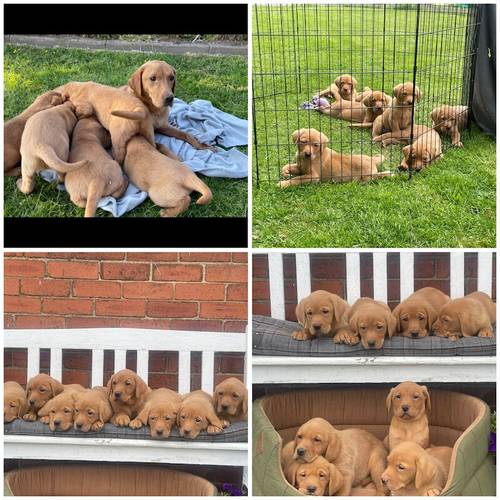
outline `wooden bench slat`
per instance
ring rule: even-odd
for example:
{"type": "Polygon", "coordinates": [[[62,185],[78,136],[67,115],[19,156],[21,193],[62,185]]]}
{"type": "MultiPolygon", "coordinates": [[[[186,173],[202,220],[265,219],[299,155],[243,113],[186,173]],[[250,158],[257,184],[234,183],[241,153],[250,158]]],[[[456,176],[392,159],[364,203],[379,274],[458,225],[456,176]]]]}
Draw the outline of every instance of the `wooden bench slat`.
{"type": "Polygon", "coordinates": [[[191,387],[191,353],[188,351],[182,351],[177,355],[179,355],[178,364],[178,392],[181,394],[185,394],[189,392],[191,387]]]}
{"type": "Polygon", "coordinates": [[[145,381],[147,385],[149,385],[148,376],[149,354],[147,350],[138,350],[137,353],[137,374],[145,381]]]}
{"type": "Polygon", "coordinates": [[[361,295],[360,268],[360,254],[357,252],[349,252],[345,254],[346,262],[346,299],[349,304],[353,304],[361,295]]]}
{"type": "Polygon", "coordinates": [[[100,349],[92,349],[92,387],[99,386],[104,386],[104,350],[100,349]]]}
{"type": "Polygon", "coordinates": [[[206,351],[202,353],[202,370],[201,389],[212,395],[214,388],[214,352],[206,352],[206,351]]]}
{"type": "Polygon", "coordinates": [[[450,252],[450,298],[453,299],[465,296],[464,295],[464,253],[460,252],[450,252]]]}
{"type": "Polygon", "coordinates": [[[115,352],[114,367],[114,371],[115,373],[121,370],[126,368],[126,350],[122,349],[117,349],[113,352],[115,352]]]}
{"type": "Polygon", "coordinates": [[[283,262],[283,257],[281,253],[273,253],[268,254],[269,274],[270,302],[271,316],[278,319],[285,319],[284,283],[283,262]]]}
{"type": "Polygon", "coordinates": [[[40,349],[37,347],[27,347],[27,378],[28,380],[34,376],[40,373],[40,349]]]}
{"type": "Polygon", "coordinates": [[[58,380],[62,380],[62,349],[54,348],[50,348],[50,375],[54,378],[58,380]]]}
{"type": "Polygon", "coordinates": [[[492,252],[486,251],[488,252],[478,252],[478,257],[477,290],[492,295],[492,280],[493,260],[493,256],[492,252]]]}

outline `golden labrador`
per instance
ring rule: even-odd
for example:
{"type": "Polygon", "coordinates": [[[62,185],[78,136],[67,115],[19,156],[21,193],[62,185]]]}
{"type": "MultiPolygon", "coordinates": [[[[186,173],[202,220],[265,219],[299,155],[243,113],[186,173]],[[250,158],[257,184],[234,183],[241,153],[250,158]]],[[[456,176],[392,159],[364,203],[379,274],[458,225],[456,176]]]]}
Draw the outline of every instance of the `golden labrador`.
{"type": "Polygon", "coordinates": [[[146,397],[151,390],[143,380],[134,372],[128,369],[123,369],[111,376],[107,384],[108,398],[111,404],[113,412],[111,419],[111,423],[117,426],[128,426],[143,408],[146,397]]]}
{"type": "Polygon", "coordinates": [[[445,337],[455,341],[462,337],[469,337],[473,336],[484,337],[494,337],[492,325],[496,320],[496,309],[495,305],[489,296],[482,292],[474,292],[462,298],[451,300],[441,307],[439,311],[437,320],[433,323],[433,332],[438,336],[445,337]]]}
{"type": "Polygon", "coordinates": [[[334,82],[329,87],[322,91],[317,95],[320,97],[333,97],[336,91],[338,92],[343,100],[352,101],[356,99],[357,95],[356,91],[357,81],[355,78],[348,74],[344,74],[337,77],[334,82]]]}
{"type": "Polygon", "coordinates": [[[111,146],[110,135],[95,118],[84,118],[77,123],[73,131],[69,161],[76,162],[83,160],[88,160],[88,164],[84,167],[66,174],[65,181],[65,186],[73,203],[78,206],[85,209],[85,217],[94,217],[100,199],[105,196],[111,196],[115,198],[120,198],[126,190],[128,183],[124,176],[120,166],[105,150],[111,146]]]}
{"type": "Polygon", "coordinates": [[[385,445],[390,451],[401,442],[408,441],[414,442],[426,449],[429,445],[429,426],[427,414],[431,407],[429,391],[426,386],[422,386],[410,381],[401,383],[390,390],[386,400],[387,412],[392,413],[392,417],[388,435],[384,441],[385,445]]]}
{"type": "Polygon", "coordinates": [[[397,327],[396,332],[406,337],[417,338],[423,338],[429,336],[431,331],[432,326],[437,319],[438,311],[450,300],[449,296],[437,289],[432,287],[424,287],[415,292],[402,302],[393,310],[393,314],[397,322],[397,327]]]}
{"type": "Polygon", "coordinates": [[[442,135],[450,136],[452,145],[458,147],[463,147],[461,139],[460,131],[466,127],[468,119],[468,106],[456,106],[444,105],[433,109],[431,115],[432,123],[435,130],[442,135]]]}
{"type": "Polygon", "coordinates": [[[74,387],[64,389],[64,391],[48,401],[38,413],[40,417],[40,422],[48,424],[51,431],[66,431],[73,427],[74,421],[74,417],[75,403],[78,395],[86,391],[86,389],[79,385],[74,384],[74,387]]]}
{"type": "Polygon", "coordinates": [[[365,349],[381,349],[384,343],[385,337],[392,337],[396,330],[396,320],[388,306],[382,302],[369,298],[362,297],[355,302],[348,313],[348,323],[353,336],[354,335],[361,339],[361,343],[365,349]]]}
{"type": "Polygon", "coordinates": [[[20,114],[4,123],[4,175],[18,175],[20,171],[18,167],[21,161],[21,156],[20,152],[21,140],[26,123],[29,118],[35,114],[46,109],[62,104],[64,101],[63,97],[59,92],[49,91],[37,97],[33,103],[20,114]]]}
{"type": "Polygon", "coordinates": [[[62,174],[78,169],[87,165],[87,160],[80,161],[75,163],[68,163],[69,154],[70,136],[77,121],[71,101],[39,112],[32,116],[27,122],[22,136],[20,149],[21,155],[21,178],[17,180],[17,186],[21,192],[27,195],[33,191],[35,184],[35,176],[39,171],[50,168],[58,172],[61,181],[63,178],[62,174]]]}
{"type": "Polygon", "coordinates": [[[16,382],[12,381],[4,382],[4,423],[9,423],[18,418],[22,418],[24,414],[28,411],[28,405],[26,393],[22,386],[16,382]]]}
{"type": "Polygon", "coordinates": [[[383,177],[388,177],[392,175],[390,171],[378,172],[377,166],[385,160],[382,155],[371,156],[365,155],[351,155],[341,154],[327,147],[329,140],[325,134],[315,129],[302,128],[293,132],[292,139],[298,148],[295,163],[285,165],[282,169],[283,176],[296,176],[279,182],[278,186],[283,188],[290,186],[323,181],[348,182],[356,180],[365,181],[383,177]]]}
{"type": "Polygon", "coordinates": [[[248,419],[248,392],[246,386],[238,378],[231,377],[224,380],[217,385],[214,391],[213,400],[217,415],[221,418],[230,422],[245,421],[248,419]]]}
{"type": "Polygon", "coordinates": [[[447,481],[451,460],[452,448],[443,446],[430,448],[426,450],[414,442],[402,442],[393,449],[388,457],[388,465],[382,476],[382,481],[390,491],[391,496],[439,496],[447,481]]]}
{"type": "Polygon", "coordinates": [[[75,405],[74,428],[79,431],[83,432],[96,431],[102,430],[105,424],[111,419],[113,412],[111,405],[109,401],[107,388],[103,387],[94,387],[93,389],[78,393],[76,397],[75,405]]]}
{"type": "Polygon", "coordinates": [[[147,396],[143,409],[139,413],[137,417],[130,423],[130,427],[136,429],[140,428],[144,425],[149,425],[151,437],[160,439],[169,437],[175,424],[182,400],[182,397],[175,391],[165,388],[160,388],[151,391],[147,396]]]}
{"type": "Polygon", "coordinates": [[[416,138],[411,145],[408,145],[403,148],[403,158],[401,164],[397,167],[401,171],[405,171],[409,170],[420,171],[427,167],[433,161],[442,156],[442,146],[439,134],[434,130],[423,125],[414,125],[413,132],[413,137],[416,138]]]}

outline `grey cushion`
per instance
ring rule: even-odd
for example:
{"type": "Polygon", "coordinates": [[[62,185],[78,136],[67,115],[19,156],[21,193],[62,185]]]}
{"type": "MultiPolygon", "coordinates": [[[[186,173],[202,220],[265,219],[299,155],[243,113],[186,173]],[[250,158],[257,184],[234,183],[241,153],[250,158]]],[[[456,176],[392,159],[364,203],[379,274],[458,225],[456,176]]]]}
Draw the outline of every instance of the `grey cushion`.
{"type": "Polygon", "coordinates": [[[292,333],[302,327],[297,323],[257,315],[253,317],[253,355],[279,356],[328,357],[367,356],[496,356],[496,337],[490,338],[469,337],[453,341],[440,337],[432,336],[421,339],[415,339],[398,336],[390,339],[386,338],[382,350],[365,350],[361,343],[352,346],[334,343],[331,338],[324,338],[307,341],[298,341],[291,338],[292,333]]]}
{"type": "MultiPolygon", "coordinates": [[[[132,429],[128,427],[118,427],[109,423],[105,424],[104,429],[98,432],[89,432],[85,433],[71,429],[67,431],[62,431],[54,432],[50,430],[49,426],[40,422],[29,422],[19,419],[17,419],[12,422],[4,425],[4,435],[24,435],[51,436],[56,435],[62,437],[95,438],[100,438],[107,439],[111,438],[152,440],[147,426],[140,429],[132,429]]],[[[235,422],[221,432],[220,434],[212,435],[207,434],[206,431],[201,432],[195,440],[185,439],[179,435],[177,428],[174,428],[170,437],[166,440],[177,441],[231,442],[248,442],[248,429],[247,422],[235,422]]]]}

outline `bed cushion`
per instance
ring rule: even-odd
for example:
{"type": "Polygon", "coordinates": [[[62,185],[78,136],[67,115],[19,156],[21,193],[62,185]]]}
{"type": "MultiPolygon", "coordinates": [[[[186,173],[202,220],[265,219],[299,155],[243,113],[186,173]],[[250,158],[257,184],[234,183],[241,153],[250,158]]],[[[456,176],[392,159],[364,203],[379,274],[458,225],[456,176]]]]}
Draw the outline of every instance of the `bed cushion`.
{"type": "Polygon", "coordinates": [[[253,354],[267,356],[335,357],[358,356],[411,356],[494,356],[496,352],[496,337],[490,338],[469,337],[453,341],[444,338],[433,336],[420,339],[414,339],[398,336],[385,340],[383,349],[366,351],[360,343],[353,346],[335,343],[329,338],[316,339],[311,341],[298,341],[291,338],[292,333],[301,328],[298,323],[256,315],[253,318],[253,354]]]}
{"type": "MultiPolygon", "coordinates": [[[[54,432],[50,430],[49,426],[40,422],[28,422],[17,418],[15,421],[4,425],[4,436],[15,435],[56,436],[63,437],[94,438],[111,439],[109,438],[122,439],[135,439],[152,440],[148,427],[143,427],[140,429],[132,429],[128,427],[118,427],[109,423],[105,424],[104,429],[98,432],[89,432],[85,433],[71,429],[67,431],[54,432]]],[[[176,427],[172,432],[171,436],[166,441],[186,441],[190,442],[194,441],[213,442],[248,442],[248,433],[247,422],[235,422],[229,427],[224,429],[222,433],[214,435],[209,435],[203,430],[195,440],[186,439],[180,436],[176,427]]]]}

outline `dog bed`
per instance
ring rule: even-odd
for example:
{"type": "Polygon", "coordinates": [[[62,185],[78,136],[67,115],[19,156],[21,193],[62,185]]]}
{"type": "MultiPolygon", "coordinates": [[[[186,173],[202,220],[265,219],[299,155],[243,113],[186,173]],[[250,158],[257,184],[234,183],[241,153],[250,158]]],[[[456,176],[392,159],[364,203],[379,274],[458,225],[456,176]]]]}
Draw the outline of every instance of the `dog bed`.
{"type": "Polygon", "coordinates": [[[213,484],[203,478],[187,473],[154,466],[99,464],[58,464],[23,468],[5,473],[5,495],[24,496],[217,496],[217,490],[213,484]]]}
{"type": "MultiPolygon", "coordinates": [[[[382,439],[388,434],[389,418],[385,404],[388,389],[371,388],[367,389],[339,389],[296,391],[266,396],[255,401],[253,407],[253,495],[280,496],[302,495],[286,481],[280,466],[281,447],[293,438],[300,425],[313,417],[323,417],[339,429],[355,427],[365,429],[382,439]]],[[[456,392],[431,390],[431,411],[429,415],[431,444],[454,447],[449,477],[442,495],[451,496],[495,495],[496,488],[495,471],[492,457],[488,453],[490,426],[490,411],[488,406],[478,398],[456,392]]]]}
{"type": "Polygon", "coordinates": [[[457,341],[451,341],[447,339],[435,336],[418,339],[397,336],[390,339],[386,338],[382,350],[367,350],[359,343],[355,345],[335,344],[330,337],[308,341],[300,341],[292,339],[291,334],[302,327],[298,323],[255,315],[253,319],[253,354],[267,356],[337,357],[362,356],[425,356],[496,356],[496,338],[484,338],[474,337],[462,338],[457,341]]]}

